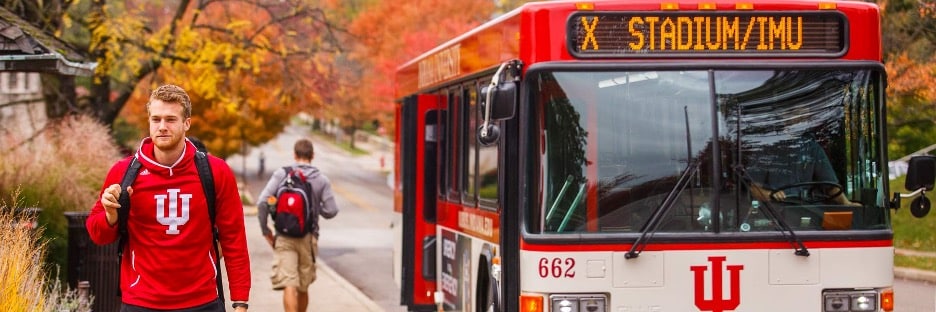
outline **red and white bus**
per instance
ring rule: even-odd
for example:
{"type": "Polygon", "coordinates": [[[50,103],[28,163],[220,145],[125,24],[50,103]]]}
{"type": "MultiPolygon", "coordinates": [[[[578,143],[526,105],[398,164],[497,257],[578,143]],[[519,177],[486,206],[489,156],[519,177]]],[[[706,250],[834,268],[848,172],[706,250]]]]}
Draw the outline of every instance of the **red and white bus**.
{"type": "MultiPolygon", "coordinates": [[[[891,311],[893,307],[893,233],[890,214],[902,197],[888,191],[885,121],[886,75],[882,61],[879,9],[874,4],[854,1],[776,0],[721,1],[616,0],[585,2],[560,1],[529,3],[437,47],[400,67],[397,74],[395,209],[399,212],[395,266],[401,290],[401,304],[411,311],[616,311],[891,311]]],[[[933,188],[934,158],[915,158],[907,186],[917,194],[933,188]]],[[[913,214],[925,214],[930,204],[916,197],[913,214]]]]}

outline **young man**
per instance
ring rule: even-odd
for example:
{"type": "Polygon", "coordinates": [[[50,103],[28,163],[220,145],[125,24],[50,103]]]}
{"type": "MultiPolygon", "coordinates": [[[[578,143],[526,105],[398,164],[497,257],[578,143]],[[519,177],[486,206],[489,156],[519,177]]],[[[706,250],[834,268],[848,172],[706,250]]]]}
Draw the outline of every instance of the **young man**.
{"type": "MultiPolygon", "coordinates": [[[[191,100],[182,88],[172,85],[163,85],[153,91],[147,104],[150,137],[144,139],[135,155],[118,161],[110,170],[104,182],[99,201],[93,207],[85,224],[92,240],[101,245],[112,243],[118,239],[118,210],[130,208],[126,224],[128,235],[123,251],[120,268],[121,312],[156,311],[226,311],[219,296],[216,278],[221,278],[214,265],[217,258],[207,201],[196,166],[196,147],[184,137],[191,124],[191,100]],[[118,202],[121,191],[120,183],[134,156],[141,165],[135,180],[128,188],[130,207],[122,207],[118,202]]],[[[222,159],[208,155],[215,188],[215,220],[228,277],[231,300],[236,312],[246,312],[251,280],[242,205],[233,173],[222,159]]]]}
{"type": "Polygon", "coordinates": [[[314,156],[312,142],[307,139],[299,139],[294,146],[294,156],[296,163],[291,166],[292,170],[300,172],[311,185],[312,193],[309,197],[312,201],[312,208],[317,212],[313,214],[313,231],[301,237],[293,237],[282,235],[278,232],[275,238],[267,224],[270,213],[270,205],[268,201],[272,196],[275,201],[277,190],[287,176],[285,168],[275,170],[259,197],[261,202],[258,206],[258,216],[261,230],[268,242],[274,249],[274,258],[271,279],[274,290],[284,290],[283,304],[286,312],[302,312],[307,311],[308,303],[308,286],[316,279],[315,258],[317,254],[318,226],[317,216],[322,216],[329,220],[339,212],[331,188],[329,179],[315,167],[311,166],[311,162],[314,156]]]}

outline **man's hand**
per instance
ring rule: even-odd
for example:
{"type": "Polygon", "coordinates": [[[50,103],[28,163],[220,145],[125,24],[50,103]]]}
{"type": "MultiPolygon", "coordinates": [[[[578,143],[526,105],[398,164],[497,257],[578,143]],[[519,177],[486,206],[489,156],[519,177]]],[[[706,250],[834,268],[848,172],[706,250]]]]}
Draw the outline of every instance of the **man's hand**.
{"type": "MultiPolygon", "coordinates": [[[[763,188],[756,184],[752,184],[750,188],[751,195],[756,199],[761,202],[769,202],[775,199],[774,198],[770,198],[771,190],[763,188]]],[[[782,192],[777,193],[784,197],[786,196],[782,192]]]]}
{"type": "Polygon", "coordinates": [[[242,307],[235,308],[234,312],[247,312],[248,310],[248,309],[243,307],[242,307]]]}
{"type": "MultiPolygon", "coordinates": [[[[105,210],[106,218],[109,225],[114,226],[118,220],[118,214],[117,209],[121,207],[118,201],[121,191],[121,186],[118,184],[112,184],[106,188],[102,195],[100,200],[105,210]]],[[[132,195],[132,187],[128,187],[128,193],[132,195]]]]}
{"type": "Polygon", "coordinates": [[[264,236],[270,246],[275,248],[275,238],[272,233],[268,234],[264,234],[264,236]]]}

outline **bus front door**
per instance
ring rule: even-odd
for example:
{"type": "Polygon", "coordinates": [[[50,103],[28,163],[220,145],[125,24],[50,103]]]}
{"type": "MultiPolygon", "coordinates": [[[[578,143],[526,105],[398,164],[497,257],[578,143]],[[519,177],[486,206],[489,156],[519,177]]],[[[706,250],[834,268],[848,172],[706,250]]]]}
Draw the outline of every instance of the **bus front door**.
{"type": "Polygon", "coordinates": [[[399,164],[401,173],[399,190],[402,194],[402,212],[401,281],[401,304],[407,306],[409,311],[436,311],[433,297],[436,290],[436,232],[437,156],[440,139],[440,105],[445,100],[442,96],[422,94],[405,98],[398,112],[399,132],[399,164]]]}

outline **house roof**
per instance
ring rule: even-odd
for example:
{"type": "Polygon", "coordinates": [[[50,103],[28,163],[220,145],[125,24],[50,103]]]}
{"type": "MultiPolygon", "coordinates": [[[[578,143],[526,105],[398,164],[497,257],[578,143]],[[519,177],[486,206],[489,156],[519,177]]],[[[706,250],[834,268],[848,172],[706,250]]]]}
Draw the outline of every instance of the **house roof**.
{"type": "Polygon", "coordinates": [[[86,57],[63,41],[45,32],[4,8],[0,8],[0,71],[35,72],[50,72],[64,75],[91,76],[97,63],[89,61],[86,57]]]}

